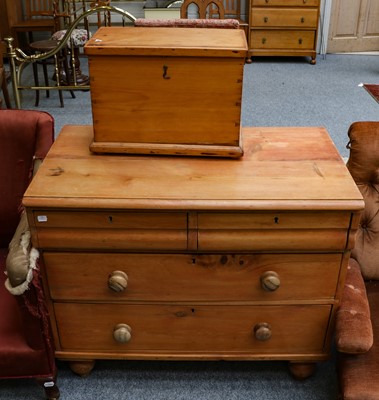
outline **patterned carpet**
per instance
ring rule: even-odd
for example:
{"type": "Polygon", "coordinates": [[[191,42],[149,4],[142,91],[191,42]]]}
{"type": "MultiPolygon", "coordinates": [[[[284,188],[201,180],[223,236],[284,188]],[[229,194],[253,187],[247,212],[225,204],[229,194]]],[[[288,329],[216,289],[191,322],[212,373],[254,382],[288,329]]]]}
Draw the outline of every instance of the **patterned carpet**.
{"type": "Polygon", "coordinates": [[[379,84],[364,84],[363,86],[370,95],[379,103],[379,84]]]}

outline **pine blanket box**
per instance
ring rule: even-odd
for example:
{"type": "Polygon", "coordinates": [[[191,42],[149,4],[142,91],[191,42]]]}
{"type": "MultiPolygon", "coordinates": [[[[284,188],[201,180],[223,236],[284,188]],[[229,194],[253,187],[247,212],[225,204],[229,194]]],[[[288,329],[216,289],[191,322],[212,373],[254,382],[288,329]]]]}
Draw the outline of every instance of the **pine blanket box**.
{"type": "Polygon", "coordinates": [[[247,50],[247,42],[243,31],[239,29],[152,27],[101,27],[85,46],[85,52],[88,56],[91,81],[91,94],[94,130],[94,139],[90,146],[93,152],[164,154],[239,157],[243,154],[240,136],[241,103],[242,99],[243,71],[247,50]]]}

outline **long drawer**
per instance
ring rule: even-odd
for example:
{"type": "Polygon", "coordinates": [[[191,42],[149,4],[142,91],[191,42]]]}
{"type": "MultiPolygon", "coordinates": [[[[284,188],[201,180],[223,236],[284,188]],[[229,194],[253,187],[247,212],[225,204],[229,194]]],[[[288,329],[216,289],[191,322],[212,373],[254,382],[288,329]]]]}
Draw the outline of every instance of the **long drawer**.
{"type": "Polygon", "coordinates": [[[250,39],[251,47],[255,49],[284,49],[311,50],[314,48],[315,38],[315,31],[297,30],[267,30],[255,29],[250,31],[250,39]]]}
{"type": "Polygon", "coordinates": [[[56,301],[110,301],[114,302],[201,301],[227,302],[234,301],[289,301],[296,302],[304,300],[331,301],[334,297],[338,281],[342,254],[258,254],[240,255],[216,254],[204,255],[172,254],[62,253],[45,252],[43,256],[51,298],[56,301]]]}
{"type": "Polygon", "coordinates": [[[64,351],[77,350],[83,352],[87,351],[94,352],[98,351],[123,353],[127,356],[128,352],[148,351],[163,355],[170,352],[192,353],[197,352],[249,353],[254,354],[288,354],[289,348],[291,353],[313,354],[322,351],[328,326],[331,307],[327,305],[311,306],[214,306],[210,305],[192,306],[157,304],[159,305],[124,305],[55,303],[54,308],[56,316],[60,348],[64,351]],[[120,338],[127,342],[119,342],[120,338]]]}
{"type": "Polygon", "coordinates": [[[306,8],[302,9],[280,8],[268,9],[260,8],[252,8],[251,13],[251,24],[255,27],[282,27],[313,28],[317,28],[318,13],[318,9],[306,8]]]}

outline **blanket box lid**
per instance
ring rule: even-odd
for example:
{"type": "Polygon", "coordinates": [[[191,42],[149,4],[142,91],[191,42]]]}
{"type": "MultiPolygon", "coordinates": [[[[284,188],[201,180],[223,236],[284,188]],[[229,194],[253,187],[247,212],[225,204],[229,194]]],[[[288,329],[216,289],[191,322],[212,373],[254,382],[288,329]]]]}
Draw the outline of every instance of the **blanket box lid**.
{"type": "Polygon", "coordinates": [[[246,57],[247,49],[247,45],[245,33],[242,29],[195,28],[169,27],[101,27],[86,44],[84,49],[87,55],[128,56],[171,56],[175,57],[179,56],[194,57],[225,57],[242,58],[246,57]]]}

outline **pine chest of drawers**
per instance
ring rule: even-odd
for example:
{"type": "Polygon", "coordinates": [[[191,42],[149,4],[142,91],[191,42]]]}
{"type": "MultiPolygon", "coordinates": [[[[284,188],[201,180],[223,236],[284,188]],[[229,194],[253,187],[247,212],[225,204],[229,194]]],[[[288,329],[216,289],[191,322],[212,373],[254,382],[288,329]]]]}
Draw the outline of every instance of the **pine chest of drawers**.
{"type": "Polygon", "coordinates": [[[312,65],[316,63],[316,50],[320,0],[250,0],[249,33],[249,56],[310,56],[312,65]]]}
{"type": "Polygon", "coordinates": [[[240,136],[240,130],[243,72],[247,51],[247,44],[244,32],[238,29],[204,29],[164,27],[102,27],[86,44],[85,51],[89,58],[89,67],[91,79],[91,93],[94,128],[94,139],[91,145],[91,150],[98,153],[135,153],[240,157],[243,152],[240,136]]]}
{"type": "Polygon", "coordinates": [[[339,304],[348,259],[363,202],[360,194],[326,131],[320,128],[243,128],[245,155],[239,159],[228,159],[126,155],[122,156],[95,155],[88,148],[94,134],[91,126],[65,126],[24,196],[24,202],[31,227],[33,244],[40,250],[43,276],[58,358],[70,361],[72,369],[79,373],[89,373],[95,359],[169,359],[246,360],[273,359],[290,361],[291,370],[297,376],[308,376],[315,362],[326,359],[329,354],[336,310],[339,304]]]}

